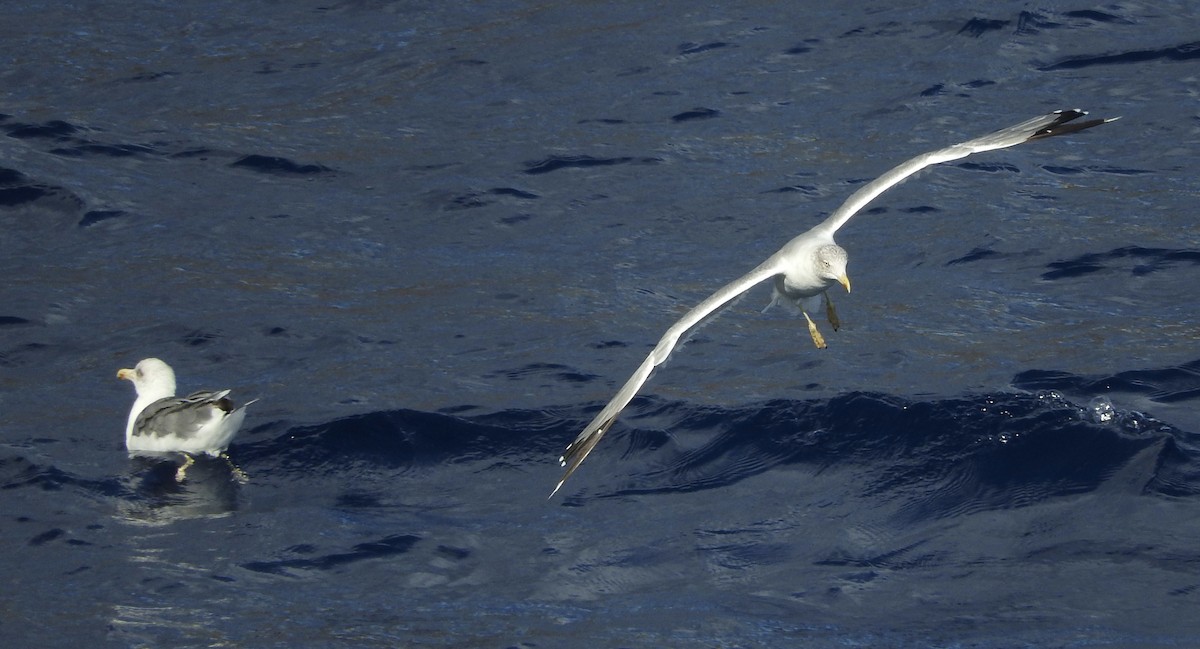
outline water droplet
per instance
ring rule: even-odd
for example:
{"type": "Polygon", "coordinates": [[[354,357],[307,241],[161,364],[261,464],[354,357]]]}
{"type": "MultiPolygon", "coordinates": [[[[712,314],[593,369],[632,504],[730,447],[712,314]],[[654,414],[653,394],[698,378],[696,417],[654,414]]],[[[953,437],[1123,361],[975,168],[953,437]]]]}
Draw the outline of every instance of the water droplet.
{"type": "Polygon", "coordinates": [[[1111,422],[1116,417],[1116,412],[1110,400],[1102,395],[1094,398],[1089,402],[1087,410],[1090,418],[1094,423],[1101,424],[1105,424],[1111,422]]]}

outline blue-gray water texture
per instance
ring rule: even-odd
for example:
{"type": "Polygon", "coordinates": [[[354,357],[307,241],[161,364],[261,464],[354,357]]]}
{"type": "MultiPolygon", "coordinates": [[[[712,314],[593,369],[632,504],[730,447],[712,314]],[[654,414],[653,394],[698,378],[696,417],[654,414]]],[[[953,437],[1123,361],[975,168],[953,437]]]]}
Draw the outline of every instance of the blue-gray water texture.
{"type": "Polygon", "coordinates": [[[170,2],[4,3],[0,28],[0,640],[5,647],[1200,647],[1200,249],[1195,166],[1200,145],[1200,10],[1191,1],[1043,6],[1022,2],[382,2],[170,2]],[[559,454],[683,312],[831,212],[855,188],[906,158],[1062,107],[1123,119],[1086,131],[933,167],[884,195],[837,233],[849,253],[853,292],[833,295],[843,324],[818,351],[795,315],[765,307],[770,291],[761,286],[704,327],[659,370],[560,494],[549,501],[559,454]],[[179,483],[175,458],[128,458],[121,435],[134,392],[115,372],[151,355],[173,364],[182,390],[230,388],[238,401],[255,399],[230,461],[200,460],[179,483]]]}

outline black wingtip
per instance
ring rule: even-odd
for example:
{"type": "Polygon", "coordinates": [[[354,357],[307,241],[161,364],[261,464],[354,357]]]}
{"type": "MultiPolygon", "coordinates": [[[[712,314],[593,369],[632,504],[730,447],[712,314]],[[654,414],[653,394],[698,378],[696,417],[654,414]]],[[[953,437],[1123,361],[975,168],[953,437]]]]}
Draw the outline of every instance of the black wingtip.
{"type": "Polygon", "coordinates": [[[1095,119],[1074,123],[1070,123],[1079,118],[1088,115],[1087,111],[1080,109],[1064,109],[1053,112],[1057,117],[1052,123],[1034,133],[1027,140],[1031,141],[1076,132],[1119,119],[1120,118],[1095,119]]]}
{"type": "Polygon", "coordinates": [[[552,498],[586,458],[602,437],[615,421],[616,417],[614,416],[603,423],[594,431],[587,435],[583,435],[568,445],[559,459],[560,465],[566,467],[563,474],[548,498],[552,498]]]}

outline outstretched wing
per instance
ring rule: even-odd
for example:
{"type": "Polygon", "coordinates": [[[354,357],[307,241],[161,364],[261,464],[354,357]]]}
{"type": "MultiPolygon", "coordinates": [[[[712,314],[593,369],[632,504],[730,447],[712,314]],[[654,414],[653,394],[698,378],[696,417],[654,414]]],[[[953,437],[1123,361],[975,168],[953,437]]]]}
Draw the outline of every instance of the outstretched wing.
{"type": "Polygon", "coordinates": [[[565,467],[564,473],[550,495],[552,497],[583,461],[611,426],[621,411],[632,399],[649,377],[655,367],[663,363],[684,335],[724,306],[757,284],[782,272],[777,255],[773,256],[745,275],[727,284],[688,312],[678,321],[670,327],[644,361],[613,398],[593,419],[573,442],[567,446],[560,458],[560,464],[565,467]]]}
{"type": "Polygon", "coordinates": [[[1120,118],[1096,119],[1068,124],[1077,118],[1087,115],[1086,111],[1077,109],[1055,111],[968,141],[919,155],[897,166],[852,194],[833,214],[812,230],[823,231],[830,236],[856,213],[885,191],[926,167],[962,158],[975,153],[1011,147],[1026,142],[1075,132],[1115,120],[1120,118]]]}

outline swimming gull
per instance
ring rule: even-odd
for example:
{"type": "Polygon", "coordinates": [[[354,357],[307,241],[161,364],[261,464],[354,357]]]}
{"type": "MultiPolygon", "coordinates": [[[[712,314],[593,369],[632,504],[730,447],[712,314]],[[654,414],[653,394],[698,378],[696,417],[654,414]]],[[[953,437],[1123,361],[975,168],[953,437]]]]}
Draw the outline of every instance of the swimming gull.
{"type": "Polygon", "coordinates": [[[185,397],[175,397],[176,384],[174,372],[168,364],[157,358],[148,358],[141,361],[132,369],[120,369],[117,374],[118,378],[132,381],[138,395],[130,411],[126,431],[126,447],[131,452],[176,452],[185,454],[185,464],[176,476],[181,480],[187,467],[194,461],[191,455],[200,454],[223,458],[225,451],[244,420],[246,408],[253,400],[236,409],[228,396],[231,390],[209,391],[197,391],[185,397]]]}
{"type": "Polygon", "coordinates": [[[839,320],[826,291],[838,283],[850,292],[850,282],[846,270],[848,259],[846,251],[834,242],[833,234],[862,208],[888,189],[926,167],[962,158],[975,153],[1005,148],[1031,141],[1075,132],[1118,119],[1114,118],[1073,121],[1088,113],[1078,109],[1055,111],[971,140],[919,155],[897,166],[855,192],[826,220],[790,241],[778,251],[748,273],[724,286],[691,310],[669,328],[645,360],[613,398],[566,448],[559,460],[565,471],[552,492],[551,498],[585,459],[647,379],[654,368],[664,362],[682,337],[706,318],[760,282],[773,278],[774,290],[772,303],[796,305],[804,317],[816,348],[826,348],[825,340],[808,313],[824,303],[828,320],[836,332],[839,320]]]}

